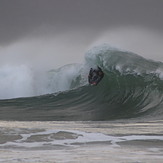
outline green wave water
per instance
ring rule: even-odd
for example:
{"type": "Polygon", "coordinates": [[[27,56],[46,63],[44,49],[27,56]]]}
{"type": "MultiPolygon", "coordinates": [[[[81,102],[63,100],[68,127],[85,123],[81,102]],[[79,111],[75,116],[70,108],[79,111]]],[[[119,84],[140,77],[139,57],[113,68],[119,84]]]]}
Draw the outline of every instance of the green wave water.
{"type": "MultiPolygon", "coordinates": [[[[163,63],[145,59],[142,57],[133,53],[112,48],[106,45],[103,45],[92,49],[87,52],[85,58],[85,62],[82,67],[81,65],[77,65],[79,74],[68,79],[70,83],[69,88],[64,91],[39,96],[0,100],[0,120],[7,120],[44,121],[48,120],[53,121],[97,121],[122,120],[129,120],[134,119],[136,120],[163,119],[163,82],[162,77],[163,63]],[[89,86],[87,80],[87,76],[90,67],[93,67],[97,65],[99,66],[104,70],[105,75],[102,81],[96,86],[89,86]]],[[[65,69],[72,68],[72,65],[67,65],[65,69]]],[[[51,75],[53,75],[54,71],[50,71],[51,75]]]]}

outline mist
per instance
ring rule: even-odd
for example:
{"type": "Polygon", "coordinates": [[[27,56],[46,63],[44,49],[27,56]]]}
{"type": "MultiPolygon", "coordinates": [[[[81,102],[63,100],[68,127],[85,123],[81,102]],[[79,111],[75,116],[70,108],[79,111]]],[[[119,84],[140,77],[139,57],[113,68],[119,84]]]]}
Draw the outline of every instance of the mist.
{"type": "Polygon", "coordinates": [[[157,32],[151,30],[138,27],[133,27],[122,27],[111,29],[104,31],[100,32],[87,30],[83,31],[79,30],[65,32],[58,35],[54,35],[50,33],[43,35],[34,35],[34,37],[31,35],[7,46],[0,47],[0,54],[1,58],[0,63],[0,93],[0,98],[11,98],[33,96],[56,92],[57,91],[61,91],[69,89],[71,81],[67,83],[67,79],[73,79],[73,76],[77,76],[79,71],[76,66],[69,69],[65,68],[57,75],[57,81],[54,74],[50,80],[47,75],[47,72],[51,70],[57,69],[68,64],[77,63],[84,65],[85,59],[85,53],[91,48],[97,45],[100,45],[105,43],[109,45],[126,51],[130,51],[142,56],[148,59],[152,59],[156,61],[163,61],[162,50],[163,38],[161,33],[157,32]]]}
{"type": "Polygon", "coordinates": [[[86,31],[78,30],[64,32],[58,35],[54,35],[50,33],[44,35],[40,35],[32,37],[31,35],[26,38],[22,39],[7,46],[0,47],[0,54],[1,58],[0,63],[1,66],[8,65],[25,65],[33,69],[41,70],[45,70],[47,71],[54,68],[58,68],[67,64],[76,63],[84,63],[84,56],[88,49],[94,46],[106,43],[114,47],[133,52],[139,55],[143,56],[148,59],[152,59],[156,61],[163,61],[163,54],[162,56],[163,48],[162,46],[163,42],[163,35],[162,33],[145,28],[132,26],[126,27],[122,27],[111,29],[104,31],[98,31],[84,30],[86,31]]]}
{"type": "MultiPolygon", "coordinates": [[[[0,3],[0,85],[1,83],[0,92],[0,98],[7,98],[42,94],[49,93],[49,89],[47,89],[47,79],[46,72],[59,68],[68,64],[76,63],[83,64],[85,61],[85,54],[92,47],[106,43],[111,46],[119,48],[126,51],[130,51],[149,59],[163,62],[163,30],[162,18],[163,12],[162,8],[163,2],[162,0],[152,1],[154,0],[137,0],[139,1],[124,0],[120,1],[116,0],[89,0],[89,2],[84,0],[70,0],[66,1],[62,0],[27,0],[29,1],[16,0],[12,1],[8,0],[1,0],[0,3]]],[[[55,88],[51,90],[57,90],[55,88]]]]}
{"type": "Polygon", "coordinates": [[[130,51],[137,54],[142,56],[146,58],[146,59],[150,59],[163,62],[163,34],[162,32],[153,30],[149,28],[145,28],[140,26],[130,26],[124,27],[126,26],[122,26],[120,27],[108,30],[103,32],[100,37],[96,40],[94,40],[91,46],[100,45],[98,44],[106,43],[110,45],[111,46],[116,47],[123,50],[130,51]]]}

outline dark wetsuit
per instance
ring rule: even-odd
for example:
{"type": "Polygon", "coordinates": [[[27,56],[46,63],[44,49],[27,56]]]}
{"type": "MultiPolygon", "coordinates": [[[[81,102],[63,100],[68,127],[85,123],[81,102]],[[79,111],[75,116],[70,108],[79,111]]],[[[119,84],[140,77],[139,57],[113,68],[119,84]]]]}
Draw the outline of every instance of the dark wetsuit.
{"type": "Polygon", "coordinates": [[[90,84],[96,85],[100,82],[104,75],[104,74],[101,68],[99,66],[98,69],[93,69],[91,68],[88,76],[88,80],[90,84]]]}

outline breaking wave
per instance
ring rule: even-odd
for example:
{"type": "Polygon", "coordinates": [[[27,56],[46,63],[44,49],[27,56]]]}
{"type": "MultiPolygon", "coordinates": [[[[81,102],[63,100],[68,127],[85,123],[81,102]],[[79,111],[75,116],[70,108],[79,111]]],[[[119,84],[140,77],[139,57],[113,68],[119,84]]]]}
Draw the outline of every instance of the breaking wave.
{"type": "MultiPolygon", "coordinates": [[[[92,48],[85,54],[85,63],[81,64],[76,64],[66,65],[58,69],[49,71],[44,76],[44,83],[39,84],[39,88],[36,84],[31,87],[31,79],[28,83],[29,85],[27,90],[32,90],[32,93],[29,92],[28,95],[33,97],[25,97],[9,99],[0,99],[0,112],[1,110],[0,119],[3,120],[53,120],[82,120],[93,121],[98,120],[100,121],[124,119],[161,119],[163,116],[163,112],[162,108],[163,104],[163,63],[146,59],[136,54],[130,52],[109,47],[108,45],[103,45],[92,48]],[[102,81],[96,86],[90,86],[87,81],[87,76],[90,68],[98,65],[103,69],[105,75],[102,81]],[[33,90],[37,90],[37,94],[33,90]]],[[[26,70],[26,75],[31,73],[27,70],[26,70]]],[[[2,77],[2,70],[0,74],[2,77]]]]}

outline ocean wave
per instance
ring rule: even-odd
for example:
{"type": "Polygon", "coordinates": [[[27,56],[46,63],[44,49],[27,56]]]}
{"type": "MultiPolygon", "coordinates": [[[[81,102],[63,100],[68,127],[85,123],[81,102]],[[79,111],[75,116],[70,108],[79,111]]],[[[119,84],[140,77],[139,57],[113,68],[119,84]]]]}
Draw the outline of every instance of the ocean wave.
{"type": "Polygon", "coordinates": [[[0,118],[2,120],[74,120],[100,121],[124,119],[160,119],[163,115],[162,107],[163,105],[163,84],[162,77],[163,63],[146,59],[136,54],[130,52],[112,48],[107,45],[103,45],[92,48],[85,54],[85,63],[81,64],[76,64],[66,65],[59,69],[49,71],[47,77],[48,84],[47,86],[49,91],[44,95],[31,97],[12,99],[0,100],[0,109],[1,113],[0,118]],[[90,86],[87,81],[87,77],[90,67],[100,66],[103,70],[105,75],[101,82],[96,86],[90,86]]]}

